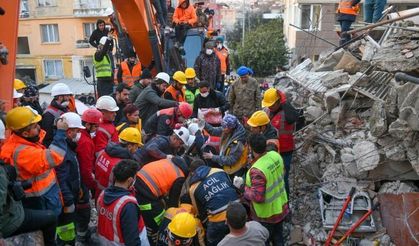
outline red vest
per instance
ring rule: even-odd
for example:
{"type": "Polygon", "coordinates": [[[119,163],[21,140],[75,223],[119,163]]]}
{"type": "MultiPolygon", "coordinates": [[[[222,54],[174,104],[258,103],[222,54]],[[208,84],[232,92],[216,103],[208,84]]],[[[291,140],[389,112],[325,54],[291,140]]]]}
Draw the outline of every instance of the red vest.
{"type": "Polygon", "coordinates": [[[173,130],[174,129],[177,122],[175,112],[175,108],[167,108],[158,111],[157,114],[158,117],[164,115],[170,116],[170,121],[171,119],[170,126],[173,130]]]}
{"type": "Polygon", "coordinates": [[[285,119],[284,111],[282,109],[281,111],[271,117],[271,122],[272,126],[276,128],[278,131],[279,139],[279,143],[280,147],[279,148],[281,153],[288,152],[294,150],[294,140],[293,133],[295,128],[295,124],[288,124],[285,119]]]}
{"type": "Polygon", "coordinates": [[[98,186],[99,192],[107,188],[113,179],[114,178],[110,179],[111,174],[114,166],[121,160],[120,158],[112,157],[103,150],[104,151],[101,151],[96,160],[95,167],[95,176],[98,186]]]}
{"type": "MultiPolygon", "coordinates": [[[[120,222],[121,212],[124,207],[127,203],[133,203],[138,207],[138,203],[135,197],[131,195],[126,195],[119,198],[109,205],[106,205],[103,200],[104,196],[104,192],[102,192],[99,197],[97,202],[98,222],[98,233],[100,238],[104,244],[109,245],[124,245],[124,241],[121,227],[123,226],[120,222]]],[[[144,223],[142,217],[139,217],[138,225],[139,233],[144,229],[144,223]]]]}
{"type": "Polygon", "coordinates": [[[130,87],[132,87],[135,82],[139,80],[142,72],[142,66],[140,62],[137,62],[133,67],[131,72],[128,65],[129,64],[125,61],[121,63],[122,75],[122,81],[130,87]]]}

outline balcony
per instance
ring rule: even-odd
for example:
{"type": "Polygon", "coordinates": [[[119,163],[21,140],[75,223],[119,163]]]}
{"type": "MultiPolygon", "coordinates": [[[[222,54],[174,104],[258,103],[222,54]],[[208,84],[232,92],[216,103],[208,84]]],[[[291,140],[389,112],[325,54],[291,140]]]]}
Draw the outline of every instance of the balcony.
{"type": "Polygon", "coordinates": [[[110,8],[110,0],[109,1],[105,0],[92,0],[94,1],[75,0],[73,8],[73,12],[74,16],[81,17],[95,17],[104,16],[105,11],[109,6],[110,8]]]}
{"type": "Polygon", "coordinates": [[[77,40],[76,43],[76,48],[89,48],[91,47],[88,41],[89,40],[83,39],[85,40],[77,40]]]}

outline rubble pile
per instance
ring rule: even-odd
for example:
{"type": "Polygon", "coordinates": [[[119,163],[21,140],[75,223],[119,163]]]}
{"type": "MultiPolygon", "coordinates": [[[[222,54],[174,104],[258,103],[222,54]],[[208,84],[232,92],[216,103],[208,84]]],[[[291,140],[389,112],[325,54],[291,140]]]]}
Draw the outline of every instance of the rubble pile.
{"type": "MultiPolygon", "coordinates": [[[[394,72],[404,72],[419,77],[419,32],[399,30],[388,34],[379,47],[364,40],[353,43],[347,51],[342,49],[325,53],[315,65],[309,58],[288,72],[277,75],[275,86],[285,91],[292,100],[296,107],[303,108],[307,126],[296,134],[297,144],[290,181],[292,189],[290,197],[293,212],[292,221],[293,227],[290,233],[291,241],[305,245],[319,245],[326,240],[328,231],[325,227],[325,221],[335,221],[339,211],[327,212],[326,207],[345,199],[351,187],[355,187],[358,194],[363,194],[370,199],[371,204],[378,203],[380,194],[400,194],[419,191],[418,183],[419,177],[419,85],[403,81],[395,81],[394,72]],[[322,199],[319,190],[327,195],[328,199],[322,199]],[[325,207],[319,206],[319,199],[324,202],[325,207]]],[[[379,209],[374,215],[374,231],[356,236],[363,239],[362,245],[374,245],[367,243],[377,240],[383,245],[392,245],[381,223],[379,209]],[[370,235],[375,233],[375,237],[373,241],[370,235]]],[[[371,206],[365,203],[365,209],[371,206]]]]}

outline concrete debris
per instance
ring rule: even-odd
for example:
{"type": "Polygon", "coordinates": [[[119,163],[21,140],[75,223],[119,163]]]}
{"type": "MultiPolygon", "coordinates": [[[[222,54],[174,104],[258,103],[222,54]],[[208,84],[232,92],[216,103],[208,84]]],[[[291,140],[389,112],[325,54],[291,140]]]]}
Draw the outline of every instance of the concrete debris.
{"type": "Polygon", "coordinates": [[[338,70],[343,69],[343,71],[348,73],[352,75],[353,74],[355,74],[360,71],[361,67],[361,62],[349,52],[345,52],[342,57],[338,64],[334,67],[334,70],[338,70]]]}
{"type": "Polygon", "coordinates": [[[372,170],[378,166],[380,159],[380,158],[377,147],[374,143],[367,141],[363,141],[358,143],[353,147],[353,151],[355,156],[355,160],[357,167],[359,171],[367,171],[372,170]]]}
{"type": "Polygon", "coordinates": [[[327,88],[333,88],[343,84],[347,84],[348,83],[350,78],[348,73],[343,71],[344,70],[338,70],[326,74],[323,78],[322,76],[322,84],[327,88]]]}
{"type": "Polygon", "coordinates": [[[396,181],[394,182],[390,182],[384,183],[381,187],[379,191],[380,194],[385,194],[383,193],[389,194],[393,194],[397,195],[405,193],[414,192],[418,192],[419,190],[414,184],[404,182],[396,181]]]}

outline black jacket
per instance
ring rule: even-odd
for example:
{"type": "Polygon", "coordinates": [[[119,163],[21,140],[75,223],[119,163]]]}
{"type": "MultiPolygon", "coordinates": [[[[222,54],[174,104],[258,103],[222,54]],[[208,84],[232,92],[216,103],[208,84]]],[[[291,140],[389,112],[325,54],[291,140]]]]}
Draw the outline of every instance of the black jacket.
{"type": "Polygon", "coordinates": [[[168,136],[172,134],[173,134],[173,130],[172,127],[171,127],[174,121],[178,121],[174,115],[176,114],[170,115],[157,115],[157,113],[153,115],[145,122],[145,123],[143,128],[146,134],[149,135],[155,135],[155,134],[159,135],[168,136]]]}
{"type": "Polygon", "coordinates": [[[135,153],[135,159],[141,164],[139,165],[144,165],[153,161],[155,161],[166,158],[168,154],[169,155],[173,155],[177,154],[175,149],[171,147],[169,137],[167,136],[157,136],[152,139],[148,142],[140,149],[135,153]]]}
{"type": "MultiPolygon", "coordinates": [[[[51,143],[55,134],[56,129],[55,122],[56,117],[49,112],[44,112],[40,125],[43,130],[47,132],[44,138],[43,143],[47,148],[51,143]]],[[[51,107],[61,110],[64,113],[68,112],[68,108],[64,107],[59,104],[58,104],[56,100],[52,100],[50,104],[51,107]]]]}
{"type": "Polygon", "coordinates": [[[193,107],[193,113],[192,117],[196,118],[198,113],[198,109],[203,108],[220,108],[221,111],[223,115],[229,108],[229,104],[224,95],[220,92],[210,89],[209,95],[205,98],[203,97],[199,94],[195,97],[195,99],[193,107]]]}
{"type": "MultiPolygon", "coordinates": [[[[106,28],[102,31],[100,31],[97,25],[97,29],[94,30],[91,35],[89,39],[89,43],[94,47],[97,48],[99,44],[100,39],[104,36],[107,36],[109,32],[110,31],[106,28]]],[[[112,51],[113,49],[113,42],[114,41],[110,42],[110,49],[108,50],[112,51]]]]}

